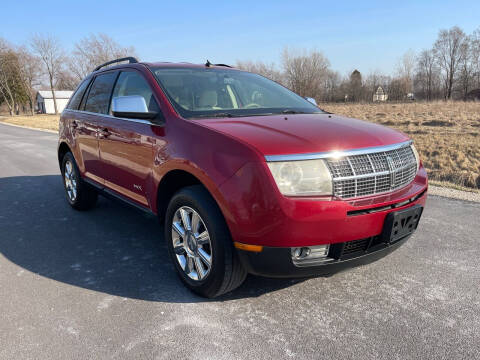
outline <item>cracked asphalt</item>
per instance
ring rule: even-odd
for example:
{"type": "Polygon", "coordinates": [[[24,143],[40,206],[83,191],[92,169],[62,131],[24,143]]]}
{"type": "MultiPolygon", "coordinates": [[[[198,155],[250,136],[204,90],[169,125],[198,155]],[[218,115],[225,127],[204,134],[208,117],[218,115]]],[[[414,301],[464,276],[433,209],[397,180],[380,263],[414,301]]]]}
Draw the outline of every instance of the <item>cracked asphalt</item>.
{"type": "Polygon", "coordinates": [[[194,295],[183,287],[168,259],[161,228],[155,218],[144,215],[122,204],[101,198],[97,207],[90,212],[75,212],[66,203],[56,158],[57,135],[0,124],[0,359],[322,359],[480,359],[480,203],[430,196],[417,232],[405,245],[387,257],[367,266],[356,268],[328,277],[298,280],[278,280],[249,276],[241,288],[219,299],[207,300],[194,295]]]}

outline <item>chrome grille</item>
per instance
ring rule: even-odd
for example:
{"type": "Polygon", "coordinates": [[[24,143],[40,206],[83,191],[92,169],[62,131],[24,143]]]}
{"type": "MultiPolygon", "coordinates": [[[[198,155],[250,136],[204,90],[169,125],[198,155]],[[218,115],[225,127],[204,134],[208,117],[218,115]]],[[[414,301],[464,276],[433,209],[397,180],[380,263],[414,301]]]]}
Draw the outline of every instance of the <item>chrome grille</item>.
{"type": "Polygon", "coordinates": [[[338,158],[327,158],[326,160],[333,179],[333,189],[334,195],[344,199],[371,195],[388,192],[401,188],[410,183],[415,177],[417,170],[417,164],[415,156],[410,145],[391,150],[378,152],[350,155],[338,158]]]}

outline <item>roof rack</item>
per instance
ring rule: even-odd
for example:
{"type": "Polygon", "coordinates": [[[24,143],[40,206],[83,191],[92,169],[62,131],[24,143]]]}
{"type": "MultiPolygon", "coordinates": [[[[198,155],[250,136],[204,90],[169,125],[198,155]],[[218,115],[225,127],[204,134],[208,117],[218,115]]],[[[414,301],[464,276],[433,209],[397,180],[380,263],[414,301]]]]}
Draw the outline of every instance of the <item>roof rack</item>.
{"type": "Polygon", "coordinates": [[[100,65],[96,67],[93,71],[96,71],[108,65],[124,61],[129,61],[129,64],[134,63],[138,63],[138,61],[136,58],[132,57],[123,57],[125,58],[121,58],[110,61],[100,65]]]}

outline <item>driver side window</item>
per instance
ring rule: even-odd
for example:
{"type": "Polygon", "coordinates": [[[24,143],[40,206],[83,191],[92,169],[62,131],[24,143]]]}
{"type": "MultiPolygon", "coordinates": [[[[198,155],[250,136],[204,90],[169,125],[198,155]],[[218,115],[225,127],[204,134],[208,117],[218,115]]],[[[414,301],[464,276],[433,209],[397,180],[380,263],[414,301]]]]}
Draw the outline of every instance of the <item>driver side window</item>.
{"type": "Polygon", "coordinates": [[[142,75],[134,71],[123,71],[119,76],[115,86],[112,98],[126,96],[138,95],[143,97],[147,106],[149,112],[160,112],[159,107],[153,95],[153,93],[149,85],[142,75]]]}

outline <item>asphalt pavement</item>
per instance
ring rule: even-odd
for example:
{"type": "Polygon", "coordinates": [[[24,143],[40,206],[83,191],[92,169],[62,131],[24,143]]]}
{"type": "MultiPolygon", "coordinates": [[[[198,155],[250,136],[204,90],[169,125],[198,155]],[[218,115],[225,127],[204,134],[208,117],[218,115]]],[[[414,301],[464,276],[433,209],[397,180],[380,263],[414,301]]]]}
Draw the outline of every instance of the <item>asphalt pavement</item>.
{"type": "Polygon", "coordinates": [[[480,203],[430,196],[418,229],[412,238],[396,252],[374,263],[327,277],[297,280],[268,279],[250,276],[239,289],[218,299],[206,300],[190,293],[179,281],[168,258],[161,227],[155,219],[117,202],[101,198],[96,208],[88,212],[75,212],[66,202],[56,158],[57,135],[0,124],[0,359],[336,359],[480,359],[480,203]]]}

